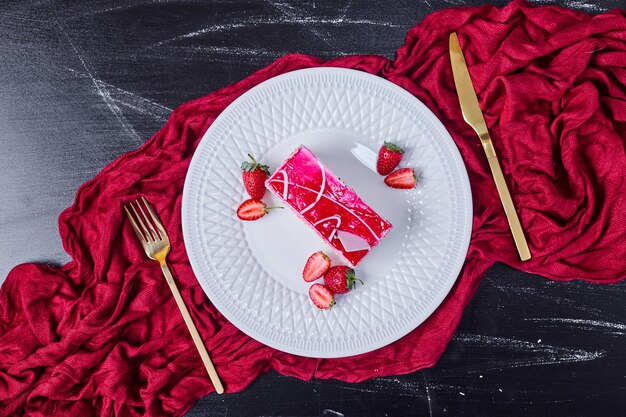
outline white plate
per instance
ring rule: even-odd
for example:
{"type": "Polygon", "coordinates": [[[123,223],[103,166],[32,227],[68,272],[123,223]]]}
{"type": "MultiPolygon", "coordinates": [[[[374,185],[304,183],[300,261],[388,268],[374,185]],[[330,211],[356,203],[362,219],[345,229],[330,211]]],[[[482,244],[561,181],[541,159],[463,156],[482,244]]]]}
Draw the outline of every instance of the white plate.
{"type": "MultiPolygon", "coordinates": [[[[185,181],[182,208],[184,238],[191,265],[204,291],[223,315],[246,334],[267,345],[286,352],[309,357],[344,357],[368,352],[393,342],[417,327],[437,308],[451,288],[463,264],[470,239],[472,220],[471,192],[464,164],[452,139],[437,118],[418,100],[403,89],[381,78],[359,71],[336,68],[315,68],[296,71],[275,77],[253,88],[231,104],[208,129],[194,155],[185,181]],[[317,310],[308,297],[308,285],[300,275],[310,253],[324,249],[329,255],[333,251],[289,209],[274,211],[257,222],[242,222],[235,216],[236,209],[247,196],[242,186],[240,165],[248,152],[274,169],[301,143],[310,148],[325,165],[395,227],[355,269],[365,285],[337,298],[337,305],[328,311],[317,310]],[[421,180],[416,189],[408,191],[389,189],[375,170],[376,154],[383,141],[395,142],[407,150],[401,165],[416,168],[421,180]]],[[[280,203],[268,190],[264,200],[269,204],[280,203]]]]}

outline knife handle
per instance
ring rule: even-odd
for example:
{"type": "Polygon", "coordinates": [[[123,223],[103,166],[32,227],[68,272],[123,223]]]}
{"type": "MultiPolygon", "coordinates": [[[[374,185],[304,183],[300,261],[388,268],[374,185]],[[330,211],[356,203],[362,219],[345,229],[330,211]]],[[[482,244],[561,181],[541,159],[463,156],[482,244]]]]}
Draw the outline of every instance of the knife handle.
{"type": "Polygon", "coordinates": [[[531,258],[531,254],[523,231],[505,180],[498,160],[490,136],[485,138],[481,137],[481,142],[485,151],[494,180],[510,227],[517,250],[521,260],[525,261],[531,258]]]}

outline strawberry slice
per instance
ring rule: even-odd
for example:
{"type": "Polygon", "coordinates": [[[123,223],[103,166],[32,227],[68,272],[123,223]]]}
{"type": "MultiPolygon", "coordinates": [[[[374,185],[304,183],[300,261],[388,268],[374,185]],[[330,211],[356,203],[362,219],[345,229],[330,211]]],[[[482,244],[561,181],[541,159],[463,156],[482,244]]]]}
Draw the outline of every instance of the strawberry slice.
{"type": "Polygon", "coordinates": [[[303,272],[303,279],[307,282],[311,282],[323,276],[328,269],[330,268],[331,262],[329,257],[321,251],[319,251],[311,255],[308,259],[305,265],[303,272]]]}
{"type": "Polygon", "coordinates": [[[278,208],[284,208],[282,207],[267,207],[267,205],[261,201],[257,199],[248,199],[241,204],[237,210],[237,215],[241,220],[248,221],[254,221],[259,219],[266,215],[271,209],[278,208]]]}
{"type": "Polygon", "coordinates": [[[323,285],[315,283],[311,286],[309,290],[309,295],[315,306],[322,310],[326,310],[331,308],[335,303],[335,299],[334,295],[328,288],[323,285]]]}
{"type": "Polygon", "coordinates": [[[393,188],[402,189],[410,189],[415,187],[417,183],[417,178],[415,173],[412,168],[403,168],[393,172],[385,177],[384,181],[386,185],[393,188]]]}
{"type": "Polygon", "coordinates": [[[390,142],[384,142],[379,151],[377,163],[377,170],[380,175],[387,175],[393,171],[399,164],[403,157],[404,151],[401,147],[390,142]]]}

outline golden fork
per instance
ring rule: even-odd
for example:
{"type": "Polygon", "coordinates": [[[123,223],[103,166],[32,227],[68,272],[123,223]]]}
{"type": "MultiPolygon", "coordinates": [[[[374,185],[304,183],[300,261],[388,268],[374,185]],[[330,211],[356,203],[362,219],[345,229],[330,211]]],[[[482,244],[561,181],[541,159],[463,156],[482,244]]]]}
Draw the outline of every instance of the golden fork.
{"type": "Polygon", "coordinates": [[[166,258],[171,248],[170,242],[167,234],[160,220],[146,200],[143,196],[140,200],[129,203],[130,209],[125,205],[124,209],[145,252],[150,259],[158,261],[176,302],[203,362],[217,393],[222,394],[224,389],[218,375],[200,336],[194,324],[166,262],[166,258]],[[141,205],[142,201],[147,210],[148,216],[141,205]]]}

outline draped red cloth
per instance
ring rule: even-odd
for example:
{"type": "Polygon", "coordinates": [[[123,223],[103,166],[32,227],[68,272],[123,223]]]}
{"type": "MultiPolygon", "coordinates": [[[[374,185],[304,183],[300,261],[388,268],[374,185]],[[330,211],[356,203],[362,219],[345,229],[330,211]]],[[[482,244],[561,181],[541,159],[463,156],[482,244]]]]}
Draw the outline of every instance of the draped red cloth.
{"type": "Polygon", "coordinates": [[[157,263],[147,261],[122,213],[122,204],[143,194],[155,205],[169,232],[174,247],[169,259],[183,296],[229,393],[239,391],[269,369],[302,379],[332,378],[353,382],[381,376],[407,373],[433,365],[444,350],[485,271],[496,261],[555,280],[579,279],[608,284],[626,278],[626,14],[618,9],[594,17],[557,7],[531,7],[518,0],[501,9],[491,6],[460,8],[436,12],[412,29],[393,61],[377,56],[353,56],[327,61],[304,55],[289,55],[241,81],[175,109],[166,125],[139,150],[123,155],[78,190],[75,203],[61,214],[59,224],[64,247],[73,260],[59,269],[31,263],[15,267],[0,290],[0,415],[70,415],[179,416],[213,389],[157,263]],[[450,131],[465,161],[470,178],[474,202],[473,232],[466,263],[453,289],[435,313],[418,328],[394,344],[356,358],[319,360],[294,356],[269,348],[243,334],[224,318],[206,298],[191,269],[183,243],[181,225],[181,197],[185,175],[198,140],[223,109],[248,89],[281,73],[316,66],[337,66],[357,69],[381,76],[408,90],[428,106],[450,131]],[[528,262],[520,263],[483,151],[473,131],[463,121],[451,73],[448,50],[448,35],[457,30],[478,95],[534,257],[528,262]]]}

